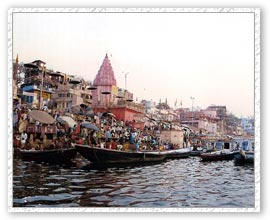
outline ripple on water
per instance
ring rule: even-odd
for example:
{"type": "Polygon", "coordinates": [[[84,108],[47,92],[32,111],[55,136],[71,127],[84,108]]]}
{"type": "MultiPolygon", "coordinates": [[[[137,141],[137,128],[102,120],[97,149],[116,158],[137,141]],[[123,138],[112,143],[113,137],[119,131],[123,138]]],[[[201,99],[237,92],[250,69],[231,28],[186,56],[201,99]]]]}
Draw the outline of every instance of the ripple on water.
{"type": "Polygon", "coordinates": [[[187,159],[171,160],[158,164],[142,166],[136,166],[124,168],[82,169],[78,166],[71,167],[53,166],[41,164],[36,164],[32,162],[25,162],[18,160],[14,162],[13,201],[14,206],[29,207],[137,207],[205,207],[209,208],[214,207],[254,207],[254,168],[251,166],[235,166],[233,161],[228,161],[212,162],[208,163],[200,161],[199,157],[192,157],[187,159]]]}

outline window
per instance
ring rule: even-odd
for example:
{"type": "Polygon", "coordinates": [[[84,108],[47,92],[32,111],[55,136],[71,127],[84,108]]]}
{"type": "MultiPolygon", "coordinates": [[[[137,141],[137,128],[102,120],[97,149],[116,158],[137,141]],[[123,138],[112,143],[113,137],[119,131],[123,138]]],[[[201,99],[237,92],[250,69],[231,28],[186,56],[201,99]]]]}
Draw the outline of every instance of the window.
{"type": "Polygon", "coordinates": [[[215,148],[218,150],[222,150],[223,145],[222,142],[217,142],[215,148]]]}
{"type": "Polygon", "coordinates": [[[224,142],[224,149],[230,149],[230,143],[226,142],[225,144],[224,142]]]}

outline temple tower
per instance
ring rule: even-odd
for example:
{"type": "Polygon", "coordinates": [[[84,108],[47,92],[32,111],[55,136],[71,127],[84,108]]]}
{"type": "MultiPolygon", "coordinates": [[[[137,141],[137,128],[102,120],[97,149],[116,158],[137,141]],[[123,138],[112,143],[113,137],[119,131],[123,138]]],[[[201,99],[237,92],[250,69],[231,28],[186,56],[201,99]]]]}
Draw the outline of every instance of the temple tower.
{"type": "Polygon", "coordinates": [[[115,98],[114,93],[114,91],[117,87],[116,78],[115,80],[114,72],[107,54],[106,54],[101,66],[93,82],[93,87],[94,85],[97,89],[92,91],[92,103],[95,107],[95,105],[100,105],[107,106],[113,103],[115,98]]]}

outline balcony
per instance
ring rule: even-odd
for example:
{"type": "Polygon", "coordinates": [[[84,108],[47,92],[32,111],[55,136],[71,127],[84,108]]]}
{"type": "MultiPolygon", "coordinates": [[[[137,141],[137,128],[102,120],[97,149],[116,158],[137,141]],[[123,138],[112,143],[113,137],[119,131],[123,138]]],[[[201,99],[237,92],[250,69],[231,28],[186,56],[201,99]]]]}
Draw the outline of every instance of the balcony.
{"type": "Polygon", "coordinates": [[[107,109],[120,108],[128,108],[135,111],[143,113],[145,112],[144,106],[140,105],[142,104],[137,104],[133,102],[122,101],[118,101],[116,104],[112,103],[111,103],[107,105],[102,103],[93,105],[92,104],[92,108],[102,108],[106,109],[109,108],[107,109]]]}

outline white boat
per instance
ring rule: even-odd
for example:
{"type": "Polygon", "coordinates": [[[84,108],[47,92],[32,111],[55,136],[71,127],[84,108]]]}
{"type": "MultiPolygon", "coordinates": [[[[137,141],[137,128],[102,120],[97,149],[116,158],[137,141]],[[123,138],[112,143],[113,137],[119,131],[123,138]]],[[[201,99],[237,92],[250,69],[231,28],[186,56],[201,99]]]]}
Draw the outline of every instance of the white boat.
{"type": "Polygon", "coordinates": [[[166,155],[166,159],[174,159],[185,158],[189,157],[191,152],[191,148],[187,147],[189,148],[181,148],[169,150],[164,150],[153,152],[154,153],[164,155],[166,155]]]}

